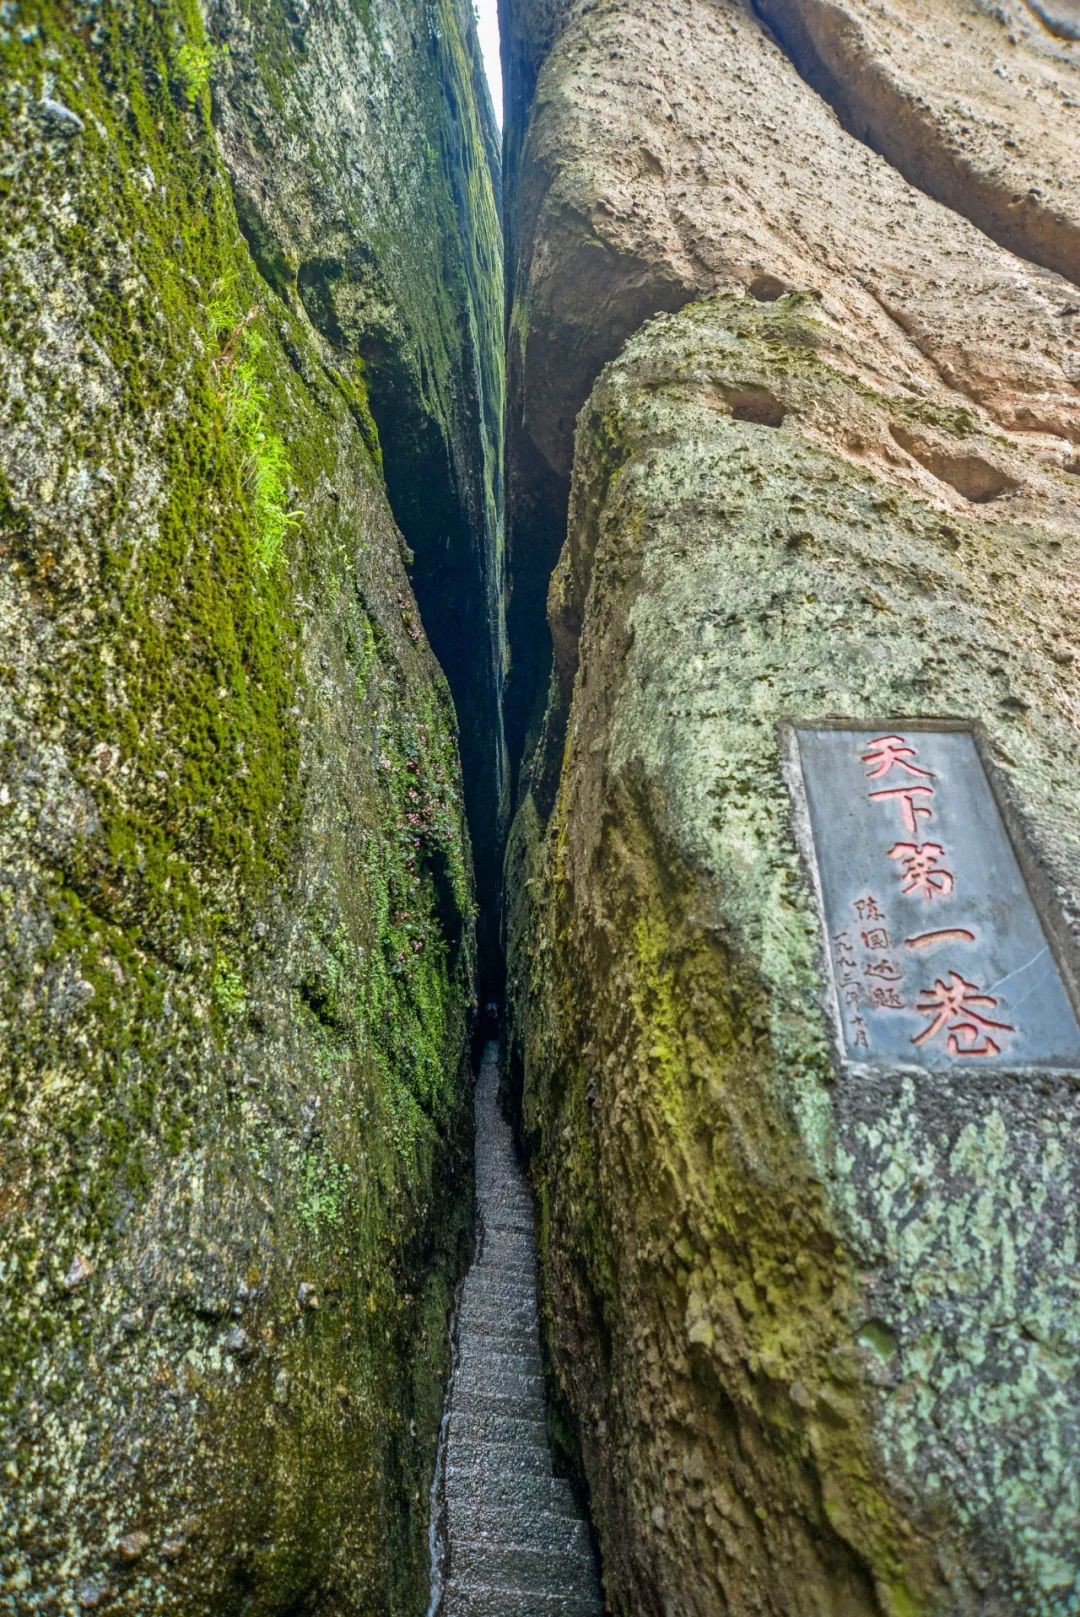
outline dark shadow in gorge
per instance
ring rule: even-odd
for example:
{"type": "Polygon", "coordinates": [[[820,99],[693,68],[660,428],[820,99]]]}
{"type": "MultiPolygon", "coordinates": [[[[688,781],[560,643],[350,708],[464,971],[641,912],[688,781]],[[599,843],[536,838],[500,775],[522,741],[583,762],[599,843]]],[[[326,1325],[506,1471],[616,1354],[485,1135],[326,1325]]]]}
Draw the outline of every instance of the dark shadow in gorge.
{"type": "MultiPolygon", "coordinates": [[[[426,634],[453,693],[459,726],[465,805],[472,839],[479,909],[481,993],[495,992],[500,976],[497,917],[499,898],[501,838],[500,812],[501,750],[499,640],[495,615],[498,586],[488,543],[487,518],[474,487],[463,487],[440,428],[424,405],[413,378],[395,350],[373,342],[366,346],[365,359],[370,404],[379,432],[387,490],[395,519],[410,548],[409,573],[426,634]]],[[[471,389],[467,404],[474,434],[479,430],[477,400],[471,389]]]]}

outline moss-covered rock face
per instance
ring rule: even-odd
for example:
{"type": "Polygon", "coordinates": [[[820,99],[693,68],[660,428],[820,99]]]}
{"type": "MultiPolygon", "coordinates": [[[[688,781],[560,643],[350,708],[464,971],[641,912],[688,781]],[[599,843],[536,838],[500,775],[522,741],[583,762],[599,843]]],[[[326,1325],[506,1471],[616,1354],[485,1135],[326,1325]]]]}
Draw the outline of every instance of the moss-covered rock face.
{"type": "Polygon", "coordinates": [[[368,403],[377,428],[390,504],[410,551],[409,570],[428,636],[451,686],[459,718],[467,813],[473,832],[482,913],[494,914],[497,853],[506,807],[499,693],[503,673],[502,530],[503,342],[502,241],[496,202],[500,170],[493,119],[469,5],[463,0],[318,0],[289,7],[278,0],[213,0],[208,9],[215,124],[234,190],[238,219],[260,272],[274,289],[321,334],[339,372],[368,403]]]}
{"type": "MultiPolygon", "coordinates": [[[[451,7],[218,8],[205,20],[184,0],[152,6],[9,5],[1,16],[0,189],[5,265],[0,313],[0,762],[0,1425],[0,1606],[14,1613],[418,1612],[426,1599],[425,1517],[444,1358],[446,1308],[467,1223],[466,1031],[475,989],[474,908],[452,700],[420,621],[382,474],[392,452],[372,416],[379,359],[360,352],[360,280],[310,267],[341,255],[324,202],[350,156],[340,233],[381,267],[387,363],[424,380],[426,419],[456,470],[431,481],[482,507],[472,583],[494,564],[499,360],[478,309],[499,302],[485,151],[466,26],[451,7]],[[421,311],[423,268],[449,255],[450,216],[467,222],[452,250],[477,253],[472,291],[447,272],[440,307],[421,311]],[[303,78],[313,51],[338,52],[336,80],[303,124],[303,78]],[[379,244],[369,217],[349,212],[360,192],[401,234],[379,244]],[[406,106],[397,144],[369,105],[406,106]],[[275,163],[257,171],[255,130],[275,163]]],[[[400,430],[422,430],[411,403],[400,430]]]]}
{"type": "Polygon", "coordinates": [[[509,83],[508,471],[511,597],[507,734],[524,749],[523,788],[506,864],[512,1053],[542,1212],[548,1334],[593,1491],[613,1609],[636,1617],[1027,1612],[1062,1617],[1080,1602],[1077,1369],[1075,1084],[1066,1078],[853,1077],[831,1048],[813,895],[796,850],[780,740],[784,723],[942,717],[981,724],[1032,845],[1071,925],[1078,916],[1076,649],[1068,589],[1077,572],[1076,288],[1040,264],[1076,274],[1065,193],[1039,173],[1072,160],[1076,57],[1038,21],[1054,7],[827,0],[506,0],[509,83]]]}
{"type": "Polygon", "coordinates": [[[980,722],[1035,854],[1073,919],[1080,882],[1075,711],[1076,476],[946,395],[868,384],[858,340],[802,294],[765,302],[730,292],[647,324],[602,376],[578,422],[568,542],[550,594],[557,677],[546,742],[514,829],[507,870],[515,1050],[542,1214],[546,1303],[558,1380],[579,1423],[613,1610],[638,1614],[1026,1613],[1066,1617],[1080,1598],[1075,1461],[1080,1320],[1075,1285],[1078,1195],[1074,1079],[950,1071],[917,1078],[856,1073],[837,1064],[831,1045],[815,902],[795,841],[779,731],[783,720],[945,713],[980,722]],[[1024,506],[980,506],[925,473],[965,460],[1024,476],[1024,506]]]}

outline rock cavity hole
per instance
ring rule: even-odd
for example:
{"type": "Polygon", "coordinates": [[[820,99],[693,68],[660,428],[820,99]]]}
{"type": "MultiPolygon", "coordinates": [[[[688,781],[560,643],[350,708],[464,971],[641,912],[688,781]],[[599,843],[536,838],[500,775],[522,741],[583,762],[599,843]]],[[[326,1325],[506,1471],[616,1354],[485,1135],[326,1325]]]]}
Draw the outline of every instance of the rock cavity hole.
{"type": "Polygon", "coordinates": [[[892,426],[889,431],[897,444],[922,465],[934,477],[950,486],[970,503],[987,503],[1019,487],[1018,480],[975,453],[953,454],[917,439],[903,428],[892,426]]]}
{"type": "Polygon", "coordinates": [[[787,414],[786,407],[774,394],[764,389],[727,394],[733,419],[756,425],[774,428],[780,427],[787,414]]]}

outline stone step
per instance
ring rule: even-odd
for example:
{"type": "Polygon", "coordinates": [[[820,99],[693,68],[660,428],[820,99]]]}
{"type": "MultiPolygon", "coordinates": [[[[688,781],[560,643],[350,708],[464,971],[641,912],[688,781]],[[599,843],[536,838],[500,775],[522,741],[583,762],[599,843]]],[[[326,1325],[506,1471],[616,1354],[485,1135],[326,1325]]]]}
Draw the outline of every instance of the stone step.
{"type": "Polygon", "coordinates": [[[532,1197],[527,1184],[520,1173],[494,1170],[480,1173],[476,1179],[478,1198],[483,1202],[485,1192],[490,1192],[493,1197],[505,1195],[521,1201],[531,1210],[533,1204],[532,1197]]]}
{"type": "Polygon", "coordinates": [[[469,1375],[475,1374],[475,1365],[481,1358],[485,1361],[496,1355],[501,1359],[524,1360],[529,1375],[537,1374],[541,1365],[536,1325],[516,1326],[511,1322],[502,1325],[474,1325],[469,1336],[471,1351],[478,1356],[477,1361],[469,1360],[469,1375]]]}
{"type": "Polygon", "coordinates": [[[518,1209],[503,1202],[493,1209],[489,1209],[484,1212],[485,1242],[489,1241],[493,1232],[498,1231],[526,1232],[532,1239],[534,1234],[534,1224],[531,1206],[523,1206],[518,1209]]]}
{"type": "Polygon", "coordinates": [[[508,1345],[474,1340],[468,1344],[461,1346],[456,1378],[463,1389],[472,1390],[488,1385],[496,1389],[525,1390],[524,1383],[542,1400],[543,1395],[542,1364],[538,1350],[534,1345],[529,1351],[506,1352],[498,1350],[508,1345]]]}
{"type": "Polygon", "coordinates": [[[506,1477],[523,1476],[551,1477],[552,1471],[550,1452],[546,1444],[523,1444],[515,1442],[463,1441],[459,1438],[452,1450],[446,1451],[453,1456],[447,1468],[458,1473],[470,1472],[478,1476],[506,1477]]]}
{"type": "Polygon", "coordinates": [[[559,1554],[575,1555],[593,1561],[595,1552],[588,1524],[577,1515],[556,1514],[545,1511],[525,1512],[519,1509],[495,1509],[485,1500],[476,1500],[464,1494],[456,1494],[447,1501],[448,1522],[451,1539],[455,1541],[524,1548],[559,1554]]]}
{"type": "Polygon", "coordinates": [[[513,1198],[503,1193],[493,1197],[486,1202],[481,1200],[479,1204],[485,1239],[490,1239],[492,1232],[499,1230],[511,1230],[534,1235],[534,1216],[531,1202],[513,1198]]]}
{"type": "Polygon", "coordinates": [[[481,1406],[502,1408],[505,1413],[514,1413],[524,1416],[531,1408],[534,1412],[542,1407],[543,1387],[538,1378],[487,1381],[465,1384],[455,1389],[454,1406],[463,1413],[481,1406]]]}
{"type": "Polygon", "coordinates": [[[523,1264],[511,1256],[489,1250],[469,1270],[466,1286],[472,1281],[501,1281],[502,1286],[523,1286],[532,1291],[537,1287],[537,1267],[532,1259],[523,1264]]]}
{"type": "Polygon", "coordinates": [[[489,1281],[464,1288],[458,1316],[459,1328],[463,1327],[466,1321],[472,1319],[482,1320],[488,1314],[499,1316],[508,1313],[539,1319],[538,1300],[532,1288],[501,1285],[493,1278],[489,1281]]]}
{"type": "Polygon", "coordinates": [[[527,1301],[480,1297],[466,1299],[459,1314],[459,1342],[467,1342],[482,1336],[487,1340],[501,1332],[526,1333],[530,1348],[539,1351],[539,1317],[535,1308],[527,1301]]]}
{"type": "Polygon", "coordinates": [[[538,1407],[542,1410],[542,1402],[538,1403],[537,1393],[531,1384],[523,1390],[506,1388],[496,1389],[485,1387],[476,1388],[460,1386],[455,1384],[452,1402],[454,1410],[463,1413],[492,1411],[527,1418],[535,1415],[538,1407]]]}
{"type": "Polygon", "coordinates": [[[532,1201],[527,1192],[508,1186],[481,1187],[478,1199],[484,1230],[490,1230],[510,1220],[521,1220],[528,1229],[534,1229],[534,1210],[532,1201]]]}
{"type": "Polygon", "coordinates": [[[467,1346],[474,1333],[488,1335],[499,1326],[519,1331],[526,1330],[531,1333],[531,1346],[539,1351],[540,1335],[540,1324],[538,1312],[529,1302],[518,1299],[479,1293],[464,1299],[458,1318],[458,1342],[467,1346]]]}
{"type": "Polygon", "coordinates": [[[451,1578],[447,1586],[442,1617],[603,1617],[603,1607],[599,1598],[556,1595],[540,1595],[492,1586],[474,1586],[451,1578]]]}
{"type": "Polygon", "coordinates": [[[476,1178],[481,1227],[478,1254],[466,1278],[457,1317],[458,1360],[450,1397],[444,1472],[447,1586],[441,1617],[603,1617],[593,1540],[567,1479],[554,1477],[546,1430],[533,1202],[528,1184],[515,1161],[510,1129],[497,1109],[498,1065],[493,1046],[486,1049],[476,1088],[476,1178]]]}
{"type": "Polygon", "coordinates": [[[447,1429],[450,1442],[536,1445],[547,1451],[548,1444],[546,1424],[534,1414],[527,1416],[514,1416],[498,1410],[474,1411],[461,1411],[453,1407],[447,1429]]]}
{"type": "Polygon", "coordinates": [[[538,1326],[536,1320],[517,1321],[512,1316],[499,1320],[471,1321],[468,1326],[468,1340],[473,1348],[483,1346],[494,1352],[522,1356],[538,1354],[539,1348],[538,1326]]]}
{"type": "Polygon", "coordinates": [[[508,1314],[519,1314],[533,1317],[539,1324],[539,1310],[536,1297],[529,1292],[494,1284],[486,1284],[471,1288],[466,1288],[462,1295],[458,1318],[460,1340],[463,1335],[461,1324],[468,1315],[479,1316],[478,1322],[485,1316],[504,1316],[508,1314]]]}
{"type": "Polygon", "coordinates": [[[489,1215],[485,1217],[485,1229],[480,1254],[482,1262],[496,1246],[503,1258],[532,1263],[535,1259],[535,1238],[531,1222],[527,1226],[513,1225],[504,1225],[489,1215]]]}
{"type": "Polygon", "coordinates": [[[500,1260],[497,1254],[485,1258],[473,1266],[466,1281],[464,1290],[466,1294],[477,1288],[499,1287],[536,1297],[537,1273],[534,1265],[519,1265],[500,1260]]]}
{"type": "Polygon", "coordinates": [[[485,1343],[471,1339],[459,1343],[460,1351],[458,1372],[463,1381],[478,1375],[490,1375],[495,1379],[504,1379],[514,1376],[541,1379],[542,1363],[538,1346],[522,1352],[508,1352],[496,1351],[485,1343]]]}
{"type": "Polygon", "coordinates": [[[535,1289],[538,1273],[535,1262],[531,1255],[520,1259],[514,1252],[504,1250],[493,1242],[488,1246],[475,1266],[475,1274],[478,1279],[487,1280],[497,1278],[506,1284],[512,1284],[535,1289]]]}
{"type": "Polygon", "coordinates": [[[518,1297],[529,1296],[535,1301],[537,1294],[537,1276],[535,1268],[516,1268],[492,1260],[478,1264],[470,1274],[463,1291],[463,1296],[467,1296],[476,1291],[490,1291],[518,1297]]]}
{"type": "Polygon", "coordinates": [[[591,1557],[516,1546],[500,1546],[465,1541],[454,1546],[450,1567],[450,1576],[468,1584],[488,1585],[541,1594],[599,1598],[599,1586],[594,1563],[591,1557]]]}
{"type": "Polygon", "coordinates": [[[516,1472],[505,1475],[460,1468],[448,1463],[445,1482],[449,1514],[460,1505],[478,1504],[482,1502],[494,1511],[516,1511],[523,1517],[536,1513],[566,1517],[573,1521],[580,1520],[580,1511],[575,1497],[563,1479],[534,1473],[516,1472]]]}

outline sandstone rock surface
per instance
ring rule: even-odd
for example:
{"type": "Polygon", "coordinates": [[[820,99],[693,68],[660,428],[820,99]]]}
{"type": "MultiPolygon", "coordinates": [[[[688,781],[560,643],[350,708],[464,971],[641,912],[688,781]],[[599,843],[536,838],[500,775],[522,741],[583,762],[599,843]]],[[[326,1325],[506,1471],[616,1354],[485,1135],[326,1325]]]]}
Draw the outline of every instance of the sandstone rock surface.
{"type": "Polygon", "coordinates": [[[393,428],[428,445],[445,531],[476,524],[473,555],[453,581],[462,615],[482,618],[495,553],[498,393],[496,225],[472,23],[448,6],[308,4],[198,7],[170,4],[10,8],[0,20],[3,428],[0,437],[0,1284],[0,1606],[13,1613],[412,1612],[427,1600],[426,1502],[447,1352],[444,1322],[468,1227],[467,1032],[475,988],[474,898],[452,698],[423,631],[384,474],[385,376],[399,386],[393,428]],[[423,281],[433,263],[444,268],[438,296],[423,281]]]}
{"type": "MultiPolygon", "coordinates": [[[[860,331],[862,364],[870,377],[893,378],[916,390],[944,381],[954,394],[980,404],[1005,429],[1050,436],[1045,450],[1064,464],[1080,429],[1075,288],[997,249],[982,232],[901,180],[894,169],[846,133],[829,107],[807,87],[748,6],[673,0],[659,28],[649,7],[601,5],[565,8],[530,101],[524,96],[534,68],[511,73],[511,107],[520,104],[528,126],[508,133],[508,149],[521,155],[507,172],[513,300],[508,346],[511,675],[507,723],[519,748],[545,679],[530,630],[561,544],[574,419],[600,369],[647,316],[721,287],[741,284],[765,299],[787,289],[815,290],[826,313],[860,331]]],[[[553,27],[546,9],[514,6],[511,38],[553,27]]]]}
{"type": "Polygon", "coordinates": [[[828,0],[758,0],[758,11],[774,27],[800,69],[833,106],[849,130],[885,156],[912,183],[965,216],[1001,245],[1076,282],[1080,273],[1080,56],[1051,8],[1016,0],[988,5],[982,0],[955,0],[945,7],[922,0],[892,0],[886,5],[847,6],[828,0]]]}
{"type": "MultiPolygon", "coordinates": [[[[516,157],[510,369],[511,572],[518,600],[536,599],[570,491],[566,541],[549,590],[555,678],[528,762],[506,866],[514,1053],[548,1241],[541,1255],[559,1376],[580,1428],[612,1608],[619,1613],[1068,1613],[1079,1598],[1076,1374],[1080,1327],[1068,1272],[1076,1238],[1073,1077],[856,1075],[832,1048],[814,897],[794,837],[779,727],[795,719],[949,715],[982,725],[1058,915],[1078,923],[1076,566],[1079,528],[1076,291],[1061,277],[1013,255],[852,137],[747,6],[664,6],[516,7],[526,125],[509,136],[516,157]]],[[[830,6],[887,78],[897,7],[830,6]]],[[[981,11],[967,95],[988,106],[986,31],[1009,22],[981,11]]],[[[950,4],[924,17],[928,46],[969,14],[950,4]]],[[[925,128],[944,128],[942,78],[927,74],[925,128]]]]}

